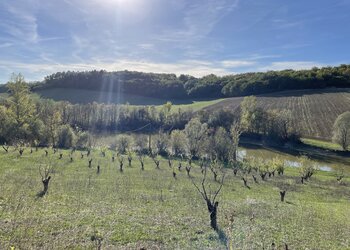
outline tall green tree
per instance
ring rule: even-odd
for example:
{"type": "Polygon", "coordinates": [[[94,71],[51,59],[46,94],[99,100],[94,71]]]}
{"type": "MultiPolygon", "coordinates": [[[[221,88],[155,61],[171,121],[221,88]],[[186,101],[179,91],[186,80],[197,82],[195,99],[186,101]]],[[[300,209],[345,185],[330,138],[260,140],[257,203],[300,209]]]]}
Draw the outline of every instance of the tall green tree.
{"type": "Polygon", "coordinates": [[[254,123],[257,117],[257,100],[255,96],[247,96],[249,97],[245,97],[240,105],[241,109],[241,124],[242,128],[246,131],[251,131],[254,123]]]}
{"type": "Polygon", "coordinates": [[[232,125],[230,129],[230,133],[232,140],[232,161],[234,161],[234,163],[237,159],[237,154],[240,137],[242,132],[240,123],[237,121],[235,121],[232,125]]]}
{"type": "Polygon", "coordinates": [[[14,119],[14,130],[17,138],[22,138],[27,139],[31,129],[30,127],[33,123],[36,118],[35,111],[35,104],[31,96],[29,87],[26,83],[23,76],[20,74],[13,74],[10,80],[7,84],[7,87],[10,95],[7,101],[8,108],[10,116],[14,119]]]}

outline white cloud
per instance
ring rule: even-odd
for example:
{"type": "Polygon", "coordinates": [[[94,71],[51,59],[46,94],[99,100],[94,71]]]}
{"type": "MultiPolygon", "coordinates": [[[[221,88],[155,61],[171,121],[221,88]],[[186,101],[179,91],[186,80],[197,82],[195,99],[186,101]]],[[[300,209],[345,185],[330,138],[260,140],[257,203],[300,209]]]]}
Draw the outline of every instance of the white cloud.
{"type": "Polygon", "coordinates": [[[313,67],[322,67],[327,65],[324,65],[324,64],[312,61],[281,61],[277,62],[272,62],[271,64],[261,67],[258,68],[259,71],[278,70],[293,69],[295,70],[310,69],[313,67]]]}
{"type": "Polygon", "coordinates": [[[42,79],[46,75],[61,71],[82,71],[95,70],[117,71],[124,70],[148,72],[163,73],[187,74],[199,77],[207,75],[212,73],[221,76],[235,73],[224,68],[216,65],[220,65],[222,63],[212,63],[205,61],[186,60],[173,63],[161,63],[153,62],[122,59],[122,60],[107,62],[102,62],[98,61],[86,63],[77,63],[63,64],[51,62],[41,63],[26,63],[18,62],[0,61],[0,69],[6,70],[8,73],[13,72],[20,72],[30,81],[42,79]]]}

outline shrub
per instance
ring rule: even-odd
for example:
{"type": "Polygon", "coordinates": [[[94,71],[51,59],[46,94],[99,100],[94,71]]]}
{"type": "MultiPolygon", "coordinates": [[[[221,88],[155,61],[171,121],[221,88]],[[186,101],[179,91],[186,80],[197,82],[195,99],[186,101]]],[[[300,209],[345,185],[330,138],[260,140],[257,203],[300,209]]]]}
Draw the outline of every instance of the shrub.
{"type": "Polygon", "coordinates": [[[73,129],[68,125],[64,125],[59,128],[58,137],[58,141],[57,146],[61,148],[68,148],[73,147],[75,146],[76,136],[73,129]]]}

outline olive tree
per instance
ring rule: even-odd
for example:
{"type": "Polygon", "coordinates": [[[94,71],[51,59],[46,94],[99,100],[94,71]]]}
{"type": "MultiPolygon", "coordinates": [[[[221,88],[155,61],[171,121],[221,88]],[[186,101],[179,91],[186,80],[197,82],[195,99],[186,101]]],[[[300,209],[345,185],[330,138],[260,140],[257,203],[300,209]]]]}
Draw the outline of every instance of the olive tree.
{"type": "Polygon", "coordinates": [[[193,118],[187,123],[185,127],[184,132],[187,138],[188,147],[189,149],[189,153],[194,157],[199,157],[199,152],[201,145],[201,143],[206,136],[208,132],[208,127],[206,123],[202,124],[198,118],[193,118]]]}
{"type": "Polygon", "coordinates": [[[170,139],[170,143],[172,154],[176,156],[180,156],[184,154],[186,154],[187,145],[187,138],[184,132],[179,130],[173,130],[171,133],[170,139]]]}
{"type": "Polygon", "coordinates": [[[343,150],[347,150],[347,149],[350,144],[350,112],[348,111],[338,116],[333,126],[333,141],[341,146],[343,150]]]}

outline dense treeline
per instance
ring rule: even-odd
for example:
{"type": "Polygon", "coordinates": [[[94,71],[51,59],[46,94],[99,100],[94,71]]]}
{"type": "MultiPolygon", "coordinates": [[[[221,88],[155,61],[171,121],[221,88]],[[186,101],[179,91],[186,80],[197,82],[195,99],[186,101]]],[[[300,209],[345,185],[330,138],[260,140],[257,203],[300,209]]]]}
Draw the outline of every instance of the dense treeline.
{"type": "Polygon", "coordinates": [[[80,146],[87,142],[89,134],[88,132],[95,133],[136,132],[151,133],[155,131],[162,130],[183,129],[188,121],[192,118],[193,112],[190,110],[183,111],[180,109],[175,112],[171,111],[173,105],[169,102],[158,108],[153,106],[135,107],[127,105],[110,105],[93,103],[84,105],[74,105],[67,102],[55,102],[51,100],[43,99],[31,96],[28,86],[21,75],[15,75],[7,85],[9,94],[8,98],[2,100],[0,104],[0,143],[14,144],[23,143],[46,145],[51,145],[61,147],[71,146],[73,141],[77,141],[81,140],[80,146]]]}
{"type": "Polygon", "coordinates": [[[83,105],[77,104],[73,105],[68,102],[54,104],[60,112],[63,122],[72,126],[78,127],[83,130],[87,130],[95,132],[140,132],[152,132],[157,131],[160,129],[166,130],[175,129],[180,129],[184,127],[186,123],[190,120],[193,114],[191,110],[183,111],[180,109],[176,112],[171,112],[171,103],[167,103],[161,108],[155,108],[154,106],[132,107],[128,105],[108,105],[95,103],[83,105]]]}
{"type": "Polygon", "coordinates": [[[267,93],[276,91],[300,89],[317,89],[331,87],[340,87],[338,88],[350,87],[350,65],[341,65],[337,67],[314,68],[309,70],[289,70],[247,73],[219,77],[212,74],[201,78],[197,78],[187,75],[163,74],[148,73],[125,71],[114,72],[98,71],[74,72],[60,72],[47,76],[42,82],[38,82],[32,85],[32,90],[47,88],[76,88],[103,91],[122,92],[126,93],[152,97],[159,97],[179,99],[185,99],[190,97],[201,98],[210,98],[227,97],[267,93]]]}

